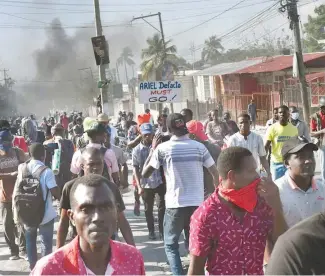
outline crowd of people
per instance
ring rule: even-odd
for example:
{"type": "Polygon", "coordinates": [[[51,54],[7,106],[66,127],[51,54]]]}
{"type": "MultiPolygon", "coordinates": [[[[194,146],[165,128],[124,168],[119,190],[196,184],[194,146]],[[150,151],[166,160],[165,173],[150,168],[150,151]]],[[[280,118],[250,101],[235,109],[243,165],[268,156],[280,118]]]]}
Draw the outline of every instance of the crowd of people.
{"type": "Polygon", "coordinates": [[[147,225],[149,241],[159,239],[163,242],[168,264],[173,275],[222,275],[264,274],[274,275],[297,274],[325,274],[325,266],[321,259],[325,250],[325,167],[324,149],[325,125],[325,99],[321,99],[319,111],[312,116],[309,129],[307,123],[300,119],[298,107],[279,106],[273,110],[273,117],[267,123],[267,130],[264,137],[251,129],[256,127],[257,109],[253,99],[249,105],[246,113],[242,113],[232,120],[229,112],[220,111],[221,106],[209,112],[207,121],[203,123],[194,119],[192,109],[183,109],[180,113],[160,114],[156,125],[149,109],[135,118],[133,113],[120,112],[117,126],[113,127],[107,114],[99,114],[97,118],[83,117],[82,113],[69,116],[65,113],[58,117],[45,118],[39,125],[33,116],[13,121],[0,120],[0,204],[5,239],[11,254],[10,260],[25,258],[29,263],[31,275],[65,275],[69,274],[90,275],[145,275],[144,259],[137,247],[125,210],[123,194],[130,191],[128,173],[132,169],[132,183],[134,194],[134,214],[139,217],[142,200],[147,225]],[[182,264],[179,247],[179,239],[183,233],[185,249],[190,256],[190,264],[187,272],[182,264]],[[321,177],[315,177],[315,151],[320,155],[321,177]],[[128,139],[127,148],[119,148],[118,137],[121,133],[128,139]],[[55,251],[53,252],[54,221],[59,216],[55,251]],[[42,259],[38,260],[36,243],[38,230],[40,238],[42,259]],[[158,216],[156,233],[154,208],[156,201],[158,216]],[[127,151],[131,151],[131,169],[128,164],[127,151]],[[52,199],[59,201],[57,210],[52,199]],[[119,242],[119,231],[125,242],[119,242]]]}

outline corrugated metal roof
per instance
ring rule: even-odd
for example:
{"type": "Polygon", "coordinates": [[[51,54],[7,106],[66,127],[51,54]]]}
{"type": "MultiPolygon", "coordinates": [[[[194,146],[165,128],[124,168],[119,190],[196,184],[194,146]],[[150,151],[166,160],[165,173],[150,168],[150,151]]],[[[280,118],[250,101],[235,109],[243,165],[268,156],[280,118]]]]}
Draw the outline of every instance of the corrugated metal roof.
{"type": "Polygon", "coordinates": [[[237,71],[245,68],[262,62],[261,58],[257,59],[253,59],[240,61],[239,62],[225,63],[219,64],[197,72],[192,74],[192,76],[211,76],[222,75],[231,74],[237,71]]]}
{"type": "MultiPolygon", "coordinates": [[[[262,62],[245,68],[240,69],[234,73],[244,74],[247,73],[254,73],[269,72],[280,71],[289,68],[293,66],[293,56],[277,56],[273,57],[265,58],[262,62]]],[[[306,62],[314,60],[323,57],[325,57],[325,53],[311,53],[307,54],[304,54],[304,62],[306,62]]]]}
{"type": "Polygon", "coordinates": [[[313,73],[306,75],[306,81],[309,82],[310,82],[318,78],[322,78],[320,77],[324,78],[325,76],[325,72],[316,72],[318,73],[313,73]]]}

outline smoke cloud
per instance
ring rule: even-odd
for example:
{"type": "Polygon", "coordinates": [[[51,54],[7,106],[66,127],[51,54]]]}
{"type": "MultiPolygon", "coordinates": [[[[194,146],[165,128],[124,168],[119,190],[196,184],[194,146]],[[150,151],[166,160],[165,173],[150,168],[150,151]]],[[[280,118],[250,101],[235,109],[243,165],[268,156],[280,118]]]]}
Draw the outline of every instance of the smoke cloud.
{"type": "MultiPolygon", "coordinates": [[[[73,35],[69,35],[59,19],[55,18],[51,23],[50,27],[45,29],[46,35],[46,41],[43,47],[35,50],[32,54],[35,64],[37,72],[33,82],[25,84],[21,87],[22,95],[17,98],[18,102],[18,110],[22,113],[34,113],[38,116],[47,115],[50,109],[65,110],[69,111],[76,110],[82,110],[88,107],[99,93],[97,86],[98,74],[98,69],[96,65],[91,42],[91,37],[95,36],[95,28],[79,28],[73,35]]],[[[111,63],[110,68],[115,68],[117,58],[119,57],[124,47],[129,47],[133,50],[135,64],[140,63],[141,50],[146,44],[146,38],[152,33],[144,34],[141,28],[126,26],[122,27],[117,27],[104,29],[104,33],[109,45],[109,51],[111,63]]],[[[124,68],[120,68],[121,80],[123,80],[124,68]]],[[[131,75],[131,67],[128,75],[131,75]]]]}

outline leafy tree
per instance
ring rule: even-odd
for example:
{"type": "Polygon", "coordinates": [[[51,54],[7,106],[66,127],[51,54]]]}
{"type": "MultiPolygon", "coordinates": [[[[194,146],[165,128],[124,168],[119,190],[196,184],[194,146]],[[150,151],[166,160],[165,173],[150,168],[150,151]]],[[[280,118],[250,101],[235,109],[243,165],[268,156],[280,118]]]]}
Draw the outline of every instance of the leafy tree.
{"type": "Polygon", "coordinates": [[[149,75],[155,74],[156,79],[161,78],[163,69],[166,64],[172,66],[174,72],[178,71],[177,64],[177,55],[176,57],[177,50],[175,45],[171,45],[171,40],[166,41],[166,44],[165,48],[161,36],[157,33],[152,37],[148,38],[147,41],[148,47],[142,50],[142,58],[143,60],[141,64],[142,75],[144,79],[148,79],[149,75]]]}
{"type": "Polygon", "coordinates": [[[132,60],[133,55],[132,51],[129,47],[124,47],[120,56],[117,60],[117,65],[119,66],[124,65],[125,70],[126,82],[128,83],[129,81],[127,69],[127,64],[128,66],[132,66],[136,63],[132,60]]]}
{"type": "Polygon", "coordinates": [[[222,45],[221,44],[221,40],[216,37],[218,36],[214,35],[205,40],[204,47],[201,56],[204,61],[213,65],[217,63],[222,54],[222,52],[224,49],[222,45]]]}
{"type": "Polygon", "coordinates": [[[306,37],[304,42],[305,50],[308,52],[315,52],[324,51],[324,48],[325,44],[321,43],[318,43],[317,40],[320,40],[325,39],[325,34],[324,30],[325,24],[325,5],[320,5],[314,9],[316,16],[312,17],[314,16],[309,15],[308,18],[308,22],[304,24],[305,31],[305,35],[306,37]]]}

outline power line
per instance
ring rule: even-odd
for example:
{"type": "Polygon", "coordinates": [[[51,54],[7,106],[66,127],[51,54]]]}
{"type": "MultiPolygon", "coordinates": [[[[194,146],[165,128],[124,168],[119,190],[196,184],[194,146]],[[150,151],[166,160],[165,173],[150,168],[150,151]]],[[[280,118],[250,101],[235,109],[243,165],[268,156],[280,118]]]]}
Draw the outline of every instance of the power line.
{"type": "MultiPolygon", "coordinates": [[[[183,19],[185,19],[197,17],[204,16],[212,14],[215,14],[216,11],[213,12],[196,14],[177,18],[163,20],[166,22],[172,21],[174,22],[183,19]]],[[[124,26],[128,26],[129,24],[130,23],[125,23],[125,21],[119,21],[121,22],[116,21],[112,21],[112,22],[103,23],[103,27],[111,27],[124,26]]],[[[52,23],[48,23],[43,21],[35,20],[23,17],[8,13],[0,12],[1,13],[14,17],[25,20],[30,21],[41,23],[48,25],[50,25],[51,24],[51,27],[55,28],[52,24],[52,23]]],[[[6,26],[2,25],[3,28],[13,28],[18,27],[16,28],[35,29],[43,29],[43,26],[18,26],[10,25],[10,24],[6,26]]],[[[83,29],[88,28],[92,28],[94,27],[93,23],[88,24],[87,22],[87,25],[75,26],[66,26],[68,25],[62,26],[61,24],[57,24],[58,28],[61,28],[61,26],[65,28],[81,28],[83,29]]],[[[138,23],[134,25],[143,25],[145,24],[138,23]]],[[[194,21],[186,21],[188,22],[183,22],[186,23],[190,23],[194,21]]],[[[265,1],[268,2],[270,1],[265,1]]],[[[221,19],[223,18],[218,18],[221,19]]]]}
{"type": "Polygon", "coordinates": [[[198,24],[188,29],[177,33],[172,35],[169,37],[168,38],[182,34],[192,30],[205,24],[215,19],[221,15],[231,10],[236,7],[242,3],[246,1],[247,0],[242,0],[240,1],[236,4],[227,9],[213,17],[198,24]]]}
{"type": "MultiPolygon", "coordinates": [[[[94,6],[92,4],[72,3],[57,3],[41,2],[21,1],[1,0],[0,3],[9,3],[14,4],[12,3],[23,4],[39,5],[58,6],[71,6],[78,7],[82,6],[86,7],[90,7],[94,6]]],[[[216,2],[216,0],[188,0],[186,1],[172,1],[168,2],[148,3],[137,3],[134,5],[141,6],[148,6],[167,5],[171,5],[188,4],[193,3],[212,2],[216,2]]],[[[128,8],[131,4],[101,4],[101,6],[118,7],[118,6],[123,7],[127,6],[128,8]]]]}
{"type": "MultiPolygon", "coordinates": [[[[262,10],[252,17],[237,25],[232,28],[224,34],[221,35],[217,38],[220,39],[221,39],[232,33],[237,30],[244,26],[248,23],[250,24],[249,26],[253,24],[251,23],[255,23],[255,20],[259,18],[264,14],[270,10],[268,9],[274,8],[275,4],[270,5],[272,6],[266,8],[262,10]]],[[[205,44],[204,43],[200,45],[199,45],[196,50],[199,50],[203,48],[205,44]]]]}
{"type": "MultiPolygon", "coordinates": [[[[92,14],[94,12],[90,10],[82,10],[60,9],[45,7],[37,7],[19,6],[13,5],[3,4],[0,6],[5,7],[15,7],[19,8],[40,9],[55,11],[60,12],[60,14],[69,14],[67,15],[76,14],[84,14],[88,13],[92,14]]],[[[142,12],[149,13],[153,11],[151,10],[146,10],[140,9],[142,10],[104,10],[100,12],[103,13],[133,13],[142,12]]],[[[263,1],[258,1],[260,2],[241,6],[234,8],[234,10],[263,4],[265,3],[274,2],[274,0],[267,0],[263,1]]],[[[34,15],[43,14],[53,14],[53,12],[18,12],[14,14],[24,14],[28,15],[29,14],[31,15],[36,14],[34,15]]],[[[213,8],[218,7],[222,7],[220,6],[222,5],[218,4],[216,5],[200,7],[195,8],[195,10],[203,10],[207,9],[210,10],[213,8]]],[[[161,12],[168,11],[175,11],[175,9],[160,9],[161,12]]],[[[192,10],[194,9],[192,8],[182,8],[182,11],[187,10],[193,11],[192,10]]]]}

